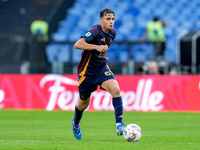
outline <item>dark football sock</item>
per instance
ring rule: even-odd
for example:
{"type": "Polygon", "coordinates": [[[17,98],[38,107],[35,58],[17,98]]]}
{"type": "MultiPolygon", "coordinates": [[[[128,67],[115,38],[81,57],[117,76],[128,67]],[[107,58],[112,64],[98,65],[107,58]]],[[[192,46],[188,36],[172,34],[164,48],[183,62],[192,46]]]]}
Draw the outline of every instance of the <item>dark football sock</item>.
{"type": "Polygon", "coordinates": [[[82,117],[83,111],[80,111],[79,108],[78,110],[76,106],[75,108],[74,121],[74,122],[76,125],[79,124],[80,121],[82,117]]]}
{"type": "Polygon", "coordinates": [[[114,98],[112,100],[115,111],[115,117],[116,123],[118,123],[122,122],[123,114],[123,105],[121,95],[120,97],[114,98]]]}

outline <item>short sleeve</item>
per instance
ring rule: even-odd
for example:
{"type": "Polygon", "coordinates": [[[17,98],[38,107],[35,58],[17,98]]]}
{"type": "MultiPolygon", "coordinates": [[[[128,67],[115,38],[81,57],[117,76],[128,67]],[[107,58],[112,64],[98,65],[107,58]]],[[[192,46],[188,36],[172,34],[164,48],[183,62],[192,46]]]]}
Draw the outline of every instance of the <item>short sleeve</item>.
{"type": "Polygon", "coordinates": [[[98,35],[100,31],[98,26],[94,26],[89,30],[87,30],[84,36],[80,36],[86,40],[86,42],[90,42],[91,41],[98,35]]]}

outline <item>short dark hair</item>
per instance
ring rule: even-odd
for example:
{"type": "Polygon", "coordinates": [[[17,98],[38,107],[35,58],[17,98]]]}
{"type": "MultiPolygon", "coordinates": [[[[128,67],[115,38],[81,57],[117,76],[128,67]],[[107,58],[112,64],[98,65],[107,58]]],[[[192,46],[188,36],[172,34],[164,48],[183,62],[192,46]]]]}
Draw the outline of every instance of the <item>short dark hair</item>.
{"type": "Polygon", "coordinates": [[[115,17],[115,13],[110,9],[107,8],[103,9],[100,13],[100,18],[104,17],[106,14],[113,14],[115,17]]]}
{"type": "Polygon", "coordinates": [[[159,19],[159,17],[155,16],[153,17],[153,21],[158,21],[159,19]]]}

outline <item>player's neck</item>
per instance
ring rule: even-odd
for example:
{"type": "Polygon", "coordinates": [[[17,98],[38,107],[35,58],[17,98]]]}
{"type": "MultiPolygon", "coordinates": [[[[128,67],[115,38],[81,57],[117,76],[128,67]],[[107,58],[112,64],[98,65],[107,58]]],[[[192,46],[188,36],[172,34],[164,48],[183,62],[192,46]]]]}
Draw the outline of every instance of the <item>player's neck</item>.
{"type": "Polygon", "coordinates": [[[111,29],[108,29],[104,27],[101,25],[101,27],[104,33],[108,34],[110,30],[111,29]]]}

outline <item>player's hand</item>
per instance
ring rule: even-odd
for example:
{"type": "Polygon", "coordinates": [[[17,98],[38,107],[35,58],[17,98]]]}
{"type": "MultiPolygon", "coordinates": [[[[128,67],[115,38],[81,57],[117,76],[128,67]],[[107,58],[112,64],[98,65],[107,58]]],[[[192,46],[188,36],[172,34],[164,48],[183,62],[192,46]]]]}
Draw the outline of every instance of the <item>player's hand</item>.
{"type": "Polygon", "coordinates": [[[98,46],[96,50],[100,52],[101,52],[105,53],[108,49],[109,48],[105,45],[101,45],[99,46],[98,46]]]}

